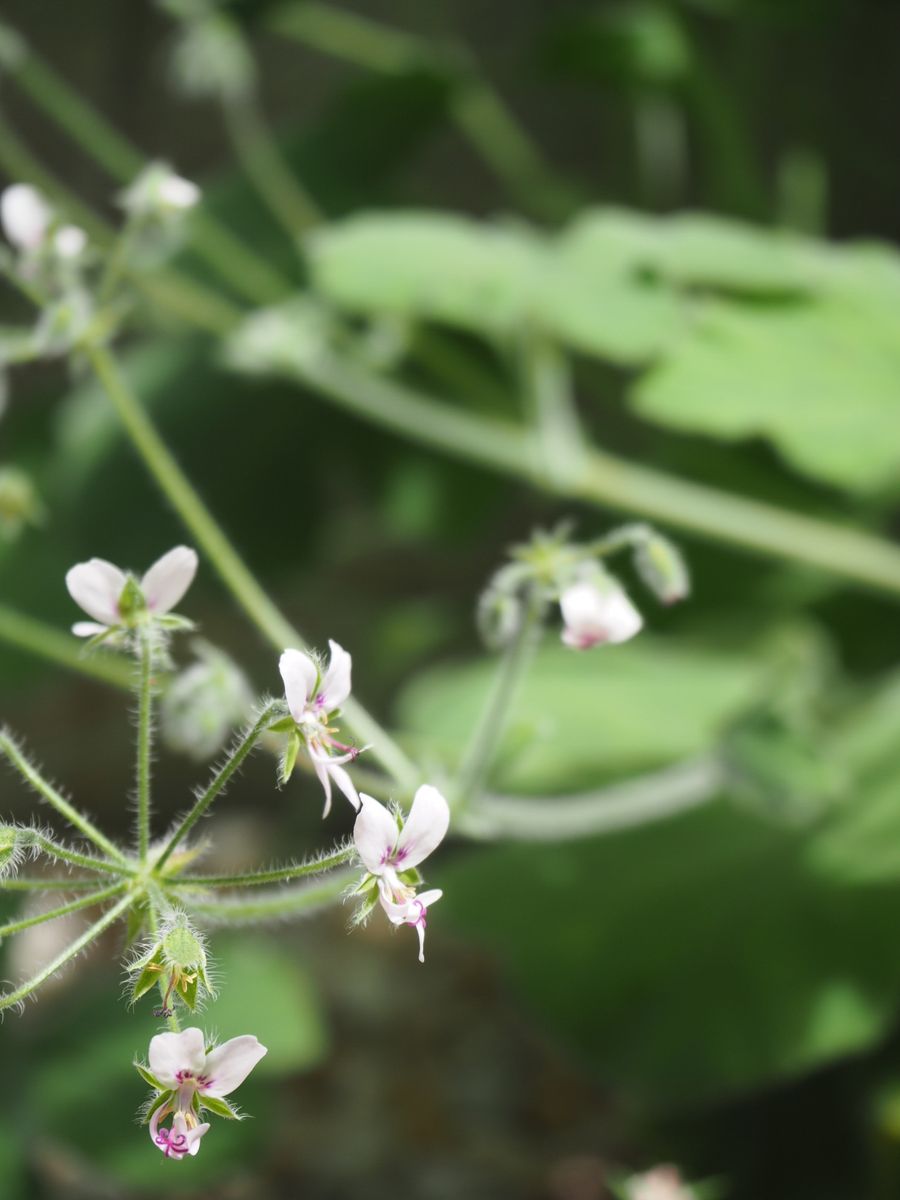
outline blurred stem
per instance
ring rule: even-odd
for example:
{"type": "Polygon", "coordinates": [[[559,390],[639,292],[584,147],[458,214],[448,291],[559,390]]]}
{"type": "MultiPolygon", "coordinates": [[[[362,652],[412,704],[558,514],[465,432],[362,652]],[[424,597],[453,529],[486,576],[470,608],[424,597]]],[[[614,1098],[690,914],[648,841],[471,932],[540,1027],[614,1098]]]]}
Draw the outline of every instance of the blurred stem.
{"type": "Polygon", "coordinates": [[[226,126],[236,155],[246,175],[267,207],[292,241],[298,239],[320,221],[320,213],[315,203],[287,166],[276,142],[261,115],[255,98],[250,95],[224,101],[223,108],[226,126]]]}
{"type": "Polygon", "coordinates": [[[538,600],[531,597],[523,614],[518,631],[504,651],[482,711],[468,743],[468,747],[458,770],[455,788],[458,799],[457,811],[466,811],[480,798],[483,785],[500,748],[520,689],[539,643],[542,630],[542,606],[538,600]]]}
{"type": "Polygon", "coordinates": [[[127,895],[105,913],[78,938],[68,946],[34,976],[14,990],[0,997],[0,1011],[20,1004],[70,961],[77,957],[123,914],[133,902],[133,896],[127,895]]]}
{"type": "Polygon", "coordinates": [[[322,881],[304,884],[295,889],[286,889],[252,900],[222,897],[209,902],[197,901],[187,895],[183,897],[185,905],[194,913],[221,924],[263,921],[306,916],[329,906],[340,899],[350,880],[349,873],[340,872],[322,881]]]}
{"type": "Polygon", "coordinates": [[[229,875],[209,876],[180,876],[167,880],[167,885],[175,887],[182,885],[201,888],[210,887],[251,887],[295,880],[299,878],[321,874],[345,865],[353,859],[357,852],[354,846],[347,846],[330,854],[307,862],[291,864],[285,867],[271,870],[229,875]]]}
{"type": "Polygon", "coordinates": [[[31,916],[0,925],[0,938],[15,934],[29,928],[58,918],[105,901],[118,895],[128,886],[127,882],[121,882],[105,889],[96,891],[53,909],[49,909],[31,916]]]}
{"type": "MultiPolygon", "coordinates": [[[[60,814],[70,824],[114,861],[127,866],[127,860],[119,848],[55,789],[28,760],[12,737],[5,730],[0,730],[0,754],[4,754],[26,783],[60,814]]],[[[78,865],[86,865],[91,869],[114,870],[119,869],[79,855],[74,856],[58,855],[78,865]]]]}
{"type": "Polygon", "coordinates": [[[900,551],[884,540],[842,525],[788,511],[763,502],[727,493],[623,460],[598,449],[585,448],[580,468],[565,479],[547,477],[538,437],[513,423],[477,415],[439,402],[396,381],[372,375],[347,362],[323,354],[293,365],[290,374],[343,408],[404,437],[442,452],[527,481],[558,495],[628,512],[710,539],[815,568],[891,594],[900,594],[900,551]]]}
{"type": "Polygon", "coordinates": [[[20,892],[33,891],[81,891],[96,888],[97,879],[39,878],[13,877],[0,880],[0,891],[20,892]]]}
{"type": "Polygon", "coordinates": [[[486,794],[477,807],[461,815],[460,831],[472,839],[534,842],[561,842],[608,834],[662,820],[713,801],[721,792],[726,778],[724,768],[715,757],[697,759],[587,793],[561,796],[520,798],[486,794]]]}
{"type": "Polygon", "coordinates": [[[110,653],[86,653],[81,641],[45,623],[0,605],[0,640],[11,646],[60,665],[69,670],[118,686],[127,687],[131,678],[131,670],[126,661],[110,653]]]}
{"type": "MultiPolygon", "coordinates": [[[[234,549],[165,445],[126,382],[110,352],[103,346],[88,343],[84,350],[100,382],[106,391],[135,447],[158,484],[219,573],[220,577],[249,617],[275,648],[304,647],[304,640],[272,602],[234,549]]],[[[349,697],[343,706],[344,716],[361,741],[371,746],[373,755],[401,786],[413,788],[418,780],[420,772],[400,747],[362,706],[349,697]]]]}
{"type": "Polygon", "coordinates": [[[435,47],[423,38],[400,31],[331,5],[309,1],[301,5],[292,3],[276,8],[266,19],[268,26],[278,33],[333,56],[377,72],[394,73],[425,67],[450,80],[452,91],[450,102],[450,117],[496,177],[527,211],[555,220],[571,213],[574,203],[568,187],[560,181],[544,161],[537,146],[521,126],[504,100],[477,68],[466,51],[446,44],[435,47]]]}
{"type": "Polygon", "coordinates": [[[195,803],[170,837],[163,851],[154,864],[154,872],[157,876],[177,846],[209,808],[215,798],[221,793],[276,717],[284,714],[284,707],[281,700],[268,705],[229,757],[225,764],[215,775],[207,787],[198,797],[195,803]]]}
{"type": "Polygon", "coordinates": [[[574,401],[568,361],[556,345],[536,330],[526,331],[519,353],[523,378],[523,388],[527,401],[529,422],[534,430],[544,459],[544,472],[556,487],[563,487],[583,469],[585,443],[574,401]]]}
{"type": "Polygon", "coordinates": [[[136,685],[138,717],[136,775],[137,801],[137,840],[139,860],[143,864],[147,859],[150,836],[150,768],[153,718],[153,648],[151,631],[145,625],[138,630],[139,646],[138,667],[136,685]]]}
{"type": "MultiPolygon", "coordinates": [[[[118,183],[128,184],[146,164],[148,157],[124,137],[47,63],[30,49],[28,53],[10,75],[36,106],[78,145],[84,153],[118,183]]],[[[292,285],[226,227],[202,209],[191,215],[192,247],[239,295],[256,304],[269,303],[292,291],[292,285]]],[[[20,171],[12,177],[24,177],[20,171]]],[[[5,129],[0,135],[0,143],[5,135],[5,129]]]]}

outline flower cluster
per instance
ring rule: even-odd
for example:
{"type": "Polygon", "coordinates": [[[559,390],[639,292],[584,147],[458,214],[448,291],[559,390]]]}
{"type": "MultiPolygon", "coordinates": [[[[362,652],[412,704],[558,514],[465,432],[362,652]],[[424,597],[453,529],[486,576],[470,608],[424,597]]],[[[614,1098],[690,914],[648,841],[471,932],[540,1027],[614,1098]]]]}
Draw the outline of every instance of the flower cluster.
{"type": "Polygon", "coordinates": [[[80,227],[61,222],[50,205],[38,190],[28,184],[16,183],[6,188],[0,196],[0,222],[7,240],[20,255],[27,274],[41,254],[51,255],[63,260],[73,260],[81,256],[87,245],[86,233],[80,227]]]}

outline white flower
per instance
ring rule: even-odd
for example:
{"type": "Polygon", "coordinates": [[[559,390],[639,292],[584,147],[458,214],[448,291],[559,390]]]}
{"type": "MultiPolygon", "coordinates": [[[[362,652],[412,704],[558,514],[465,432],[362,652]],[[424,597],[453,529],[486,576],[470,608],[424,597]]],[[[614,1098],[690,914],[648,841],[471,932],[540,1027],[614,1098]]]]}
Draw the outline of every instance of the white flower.
{"type": "Polygon", "coordinates": [[[329,665],[324,674],[309,655],[297,649],[286,649],[281,656],[279,665],[289,709],[298,732],[304,741],[315,770],[325,792],[324,817],[331,811],[332,780],[357,810],[360,803],[357,791],[344,765],[357,757],[361,750],[338,742],[329,723],[351,691],[351,655],[331,639],[329,665]]]}
{"type": "Polygon", "coordinates": [[[135,215],[162,218],[172,214],[186,212],[197,204],[201,197],[200,189],[192,182],[178,175],[166,163],[154,162],[146,166],[120,197],[120,202],[125,209],[135,215]]]}
{"type": "Polygon", "coordinates": [[[52,211],[42,195],[32,185],[17,183],[6,188],[0,197],[0,217],[6,237],[13,246],[22,251],[36,250],[42,243],[53,218],[52,211]]]}
{"type": "Polygon", "coordinates": [[[416,868],[442,841],[449,827],[450,811],[446,800],[437,788],[424,784],[417,790],[408,818],[401,826],[393,814],[376,800],[364,793],[361,797],[361,809],[354,826],[354,839],[358,853],[370,876],[377,881],[379,900],[390,921],[395,925],[410,924],[416,928],[420,945],[419,961],[424,963],[424,943],[427,908],[442,897],[442,890],[432,889],[417,896],[414,885],[401,879],[401,874],[416,868]]]}
{"type": "Polygon", "coordinates": [[[158,189],[158,196],[164,206],[178,210],[188,210],[197,204],[201,197],[201,191],[197,185],[173,172],[161,180],[158,189]]]}
{"type": "MultiPolygon", "coordinates": [[[[72,598],[93,620],[89,622],[77,622],[71,630],[78,636],[90,637],[130,622],[131,614],[122,611],[122,602],[131,577],[109,561],[95,558],[70,568],[66,576],[66,585],[72,598]]],[[[163,555],[136,584],[148,612],[155,616],[161,616],[171,611],[184,595],[193,580],[198,562],[196,552],[180,545],[163,555]]]]}
{"type": "Polygon", "coordinates": [[[167,1032],[152,1037],[149,1048],[149,1073],[159,1093],[150,1121],[150,1135],[155,1145],[168,1157],[178,1160],[198,1152],[200,1141],[209,1128],[209,1124],[200,1122],[197,1112],[205,1106],[215,1111],[215,1105],[203,1105],[206,1098],[220,1102],[240,1085],[268,1051],[252,1034],[237,1037],[207,1051],[202,1030],[192,1027],[179,1033],[167,1032]],[[160,1127],[171,1114],[173,1118],[171,1128],[160,1127]]]}
{"type": "Polygon", "coordinates": [[[694,1191],[683,1184],[680,1173],[677,1168],[670,1166],[659,1166],[643,1174],[632,1176],[627,1183],[628,1200],[694,1200],[694,1191]]]}
{"type": "Polygon", "coordinates": [[[597,581],[582,580],[567,587],[560,596],[560,606],[564,623],[562,639],[565,644],[576,649],[587,649],[601,643],[617,644],[629,640],[641,630],[643,623],[641,616],[624,591],[615,581],[601,578],[597,581]]]}
{"type": "Polygon", "coordinates": [[[53,237],[53,247],[59,257],[65,259],[75,259],[83,253],[87,243],[87,237],[83,229],[74,225],[64,225],[56,231],[53,237]]]}

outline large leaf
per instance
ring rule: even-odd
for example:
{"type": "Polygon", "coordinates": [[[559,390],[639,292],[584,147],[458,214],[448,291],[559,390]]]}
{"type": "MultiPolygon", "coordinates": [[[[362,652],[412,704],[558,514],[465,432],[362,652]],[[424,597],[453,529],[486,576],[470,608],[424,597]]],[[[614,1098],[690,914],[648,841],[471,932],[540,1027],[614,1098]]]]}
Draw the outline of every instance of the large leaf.
{"type": "MultiPolygon", "coordinates": [[[[700,751],[713,739],[722,725],[758,693],[766,670],[757,659],[654,642],[650,637],[583,655],[553,644],[541,650],[518,699],[507,740],[505,760],[496,782],[512,790],[559,792],[582,785],[604,775],[664,762],[700,751]]],[[[471,665],[443,667],[417,677],[399,699],[400,724],[417,735],[426,747],[452,761],[458,757],[482,709],[497,662],[487,658],[471,665]]]]}

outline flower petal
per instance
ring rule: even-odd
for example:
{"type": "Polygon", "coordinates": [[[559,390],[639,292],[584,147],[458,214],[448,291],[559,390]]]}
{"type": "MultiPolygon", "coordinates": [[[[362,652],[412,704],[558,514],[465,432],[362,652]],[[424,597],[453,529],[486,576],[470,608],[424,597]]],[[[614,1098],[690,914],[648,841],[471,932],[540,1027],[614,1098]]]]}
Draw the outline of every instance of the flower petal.
{"type": "Polygon", "coordinates": [[[113,564],[98,558],[93,558],[87,562],[78,564],[71,568],[66,574],[66,586],[72,598],[90,616],[105,626],[118,624],[120,620],[118,603],[127,581],[126,574],[113,564]]]}
{"type": "Polygon", "coordinates": [[[578,649],[586,649],[601,643],[617,644],[626,641],[639,632],[643,624],[642,618],[624,591],[613,582],[610,586],[601,586],[589,581],[583,581],[566,588],[560,597],[560,607],[565,625],[561,638],[566,644],[578,649]]]}
{"type": "Polygon", "coordinates": [[[169,551],[156,561],[143,576],[141,587],[147,606],[150,611],[159,615],[169,612],[179,603],[193,580],[198,566],[198,558],[195,551],[185,546],[178,546],[169,551]]]}
{"type": "Polygon", "coordinates": [[[0,197],[0,218],[7,238],[12,245],[21,250],[36,249],[43,240],[52,216],[50,209],[43,197],[36,189],[27,184],[14,184],[5,189],[0,197]]]}
{"type": "Polygon", "coordinates": [[[284,683],[286,699],[294,720],[300,723],[303,719],[307,705],[318,679],[318,670],[310,656],[298,649],[286,649],[282,654],[279,661],[279,670],[284,683]]]}
{"type": "Polygon", "coordinates": [[[323,705],[327,712],[331,712],[338,708],[349,696],[351,689],[351,655],[337,643],[330,639],[330,661],[319,688],[319,694],[323,700],[323,705]]]}
{"type": "Polygon", "coordinates": [[[89,622],[84,621],[73,624],[71,631],[75,636],[89,638],[108,631],[108,626],[94,622],[89,622]]]}
{"type": "Polygon", "coordinates": [[[179,1033],[167,1032],[155,1036],[151,1039],[148,1056],[150,1071],[164,1087],[174,1089],[179,1086],[178,1073],[188,1071],[195,1075],[203,1074],[206,1063],[204,1034],[202,1030],[196,1027],[190,1027],[179,1033]]]}
{"type": "Polygon", "coordinates": [[[437,788],[430,785],[422,785],[417,791],[408,817],[403,826],[392,861],[400,870],[416,866],[429,856],[443,839],[449,826],[450,810],[446,800],[437,788]]]}
{"type": "Polygon", "coordinates": [[[356,788],[348,772],[338,763],[333,761],[325,766],[331,778],[355,809],[359,811],[361,802],[356,788]]]}
{"type": "Polygon", "coordinates": [[[398,836],[397,822],[390,812],[380,802],[365,794],[360,794],[361,808],[354,825],[353,836],[358,853],[368,871],[375,875],[381,874],[392,855],[396,845],[398,836]]]}
{"type": "Polygon", "coordinates": [[[238,1087],[268,1051],[254,1035],[243,1035],[232,1039],[213,1049],[206,1060],[205,1074],[209,1081],[202,1091],[214,1097],[224,1097],[238,1087]]]}

